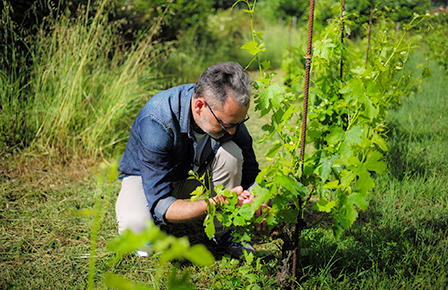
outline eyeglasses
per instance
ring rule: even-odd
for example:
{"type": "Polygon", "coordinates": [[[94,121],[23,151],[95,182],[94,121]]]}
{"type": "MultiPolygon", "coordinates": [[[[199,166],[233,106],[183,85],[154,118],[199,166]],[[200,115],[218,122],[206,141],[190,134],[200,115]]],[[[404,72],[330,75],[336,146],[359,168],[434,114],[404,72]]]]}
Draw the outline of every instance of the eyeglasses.
{"type": "Polygon", "coordinates": [[[239,122],[234,124],[230,124],[229,126],[224,126],[224,125],[221,120],[218,119],[211,108],[209,104],[205,101],[205,102],[207,106],[210,110],[210,111],[215,118],[218,123],[222,129],[226,131],[234,128],[242,124],[248,120],[249,120],[250,117],[247,113],[247,117],[243,120],[239,122]]]}

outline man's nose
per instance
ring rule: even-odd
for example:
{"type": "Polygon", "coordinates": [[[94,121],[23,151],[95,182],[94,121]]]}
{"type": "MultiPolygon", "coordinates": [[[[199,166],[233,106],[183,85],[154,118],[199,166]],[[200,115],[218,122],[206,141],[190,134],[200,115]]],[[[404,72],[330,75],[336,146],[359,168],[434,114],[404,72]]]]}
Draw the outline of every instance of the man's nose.
{"type": "Polygon", "coordinates": [[[226,132],[231,135],[234,135],[236,131],[236,127],[233,128],[227,129],[226,128],[226,132]]]}

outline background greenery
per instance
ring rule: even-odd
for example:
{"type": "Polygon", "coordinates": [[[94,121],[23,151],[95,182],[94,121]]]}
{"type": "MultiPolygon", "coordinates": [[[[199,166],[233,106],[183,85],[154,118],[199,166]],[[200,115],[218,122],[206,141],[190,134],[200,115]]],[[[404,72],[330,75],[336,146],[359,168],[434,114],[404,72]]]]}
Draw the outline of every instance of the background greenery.
{"type": "MultiPolygon", "coordinates": [[[[157,267],[157,258],[141,259],[133,255],[117,256],[107,249],[106,243],[116,235],[114,204],[119,187],[118,180],[101,189],[92,173],[104,158],[112,160],[123,150],[132,121],[139,109],[152,94],[169,86],[194,81],[207,66],[217,61],[234,60],[245,66],[251,58],[238,48],[251,37],[249,22],[238,9],[228,10],[234,1],[122,1],[108,3],[92,1],[2,1],[0,68],[0,216],[1,232],[0,287],[6,289],[39,288],[87,288],[95,201],[103,196],[105,212],[98,234],[95,277],[95,287],[104,288],[103,274],[108,271],[157,288],[166,287],[167,276],[172,266],[157,267]]],[[[338,240],[334,239],[325,221],[317,228],[306,232],[301,247],[299,287],[310,289],[385,288],[414,288],[439,289],[447,287],[448,203],[448,152],[446,148],[448,96],[446,88],[447,53],[439,43],[446,43],[446,17],[442,15],[426,23],[434,31],[425,37],[421,53],[413,56],[412,70],[426,59],[430,63],[432,73],[410,96],[403,96],[403,104],[389,115],[388,163],[390,174],[376,178],[378,186],[371,195],[371,207],[363,212],[351,231],[338,240]]],[[[260,0],[257,4],[256,29],[263,31],[267,49],[262,58],[271,60],[272,68],[278,75],[275,80],[282,84],[284,72],[280,69],[292,49],[301,51],[305,42],[308,1],[260,0]],[[293,27],[292,16],[297,16],[297,28],[293,27]]],[[[184,266],[197,288],[236,289],[250,287],[275,290],[276,258],[279,254],[279,241],[255,244],[260,256],[243,264],[225,258],[208,267],[184,266]]],[[[351,38],[363,37],[370,8],[375,8],[375,15],[388,20],[394,28],[397,22],[404,23],[414,12],[421,13],[446,4],[442,1],[346,1],[349,20],[353,21],[351,38]]],[[[324,0],[317,3],[315,30],[319,30],[338,13],[338,2],[324,0]]],[[[256,141],[261,137],[259,128],[266,122],[264,118],[251,118],[248,125],[256,141]]],[[[263,167],[267,144],[256,143],[255,148],[263,167]]],[[[294,60],[298,66],[302,60],[294,60]]]]}

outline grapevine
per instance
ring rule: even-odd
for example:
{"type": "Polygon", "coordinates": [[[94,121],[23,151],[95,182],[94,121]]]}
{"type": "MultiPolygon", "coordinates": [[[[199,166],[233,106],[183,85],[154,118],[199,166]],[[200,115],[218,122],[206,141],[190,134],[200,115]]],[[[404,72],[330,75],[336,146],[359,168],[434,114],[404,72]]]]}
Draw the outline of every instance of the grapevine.
{"type": "MultiPolygon", "coordinates": [[[[400,97],[410,92],[412,86],[411,75],[403,71],[410,53],[420,40],[417,36],[409,38],[407,31],[419,24],[423,17],[417,16],[406,26],[402,34],[391,36],[387,32],[374,34],[367,67],[365,61],[364,50],[349,40],[341,41],[340,26],[345,27],[348,35],[350,22],[342,12],[339,21],[333,21],[322,31],[316,34],[316,40],[313,47],[312,78],[310,89],[310,102],[308,118],[303,120],[303,94],[298,95],[292,87],[299,79],[303,79],[303,69],[286,72],[294,80],[290,82],[291,86],[283,86],[272,81],[274,74],[269,72],[269,61],[259,62],[258,55],[266,50],[261,33],[254,30],[253,19],[256,1],[252,4],[244,0],[240,0],[233,4],[245,3],[249,9],[243,10],[250,15],[252,40],[241,47],[254,56],[252,61],[257,61],[261,78],[254,83],[256,111],[262,116],[270,114],[270,122],[262,127],[266,135],[257,142],[271,141],[272,146],[265,155],[271,162],[262,169],[256,180],[257,185],[252,189],[253,199],[251,203],[239,203],[235,193],[222,193],[229,197],[229,203],[212,212],[225,226],[234,227],[242,240],[249,240],[254,233],[254,225],[265,218],[273,233],[283,241],[282,254],[279,260],[278,284],[287,284],[291,270],[292,252],[297,245],[297,237],[293,234],[311,226],[304,222],[311,211],[319,212],[333,220],[332,230],[337,238],[357,220],[359,210],[366,210],[368,206],[368,194],[373,191],[375,183],[374,175],[386,173],[387,165],[385,161],[387,124],[385,118],[389,108],[400,103],[400,97]],[[256,219],[253,214],[262,203],[270,203],[270,212],[256,219]],[[306,140],[302,140],[302,123],[308,120],[306,140]],[[308,144],[302,160],[300,146],[301,142],[308,144]],[[345,75],[339,74],[343,62],[345,75]]],[[[297,53],[301,49],[292,49],[297,53]]],[[[319,221],[313,221],[314,226],[319,221]]]]}

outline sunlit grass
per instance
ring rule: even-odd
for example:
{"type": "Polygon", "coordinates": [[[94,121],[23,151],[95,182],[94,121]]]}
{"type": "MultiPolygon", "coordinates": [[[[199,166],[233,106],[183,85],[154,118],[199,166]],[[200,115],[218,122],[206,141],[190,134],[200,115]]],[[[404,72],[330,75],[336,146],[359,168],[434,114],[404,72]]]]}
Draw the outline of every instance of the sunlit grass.
{"type": "Polygon", "coordinates": [[[106,13],[101,6],[91,23],[85,20],[86,14],[73,20],[66,17],[48,22],[53,27],[48,34],[41,32],[37,37],[33,58],[33,70],[31,81],[33,96],[30,96],[31,109],[28,113],[30,121],[37,129],[35,136],[35,144],[43,148],[54,149],[63,154],[78,154],[88,156],[97,156],[105,151],[109,152],[126,138],[130,121],[144,102],[155,91],[154,74],[150,64],[155,60],[156,50],[151,39],[151,30],[135,44],[127,45],[121,43],[113,24],[106,21],[106,13]]]}

